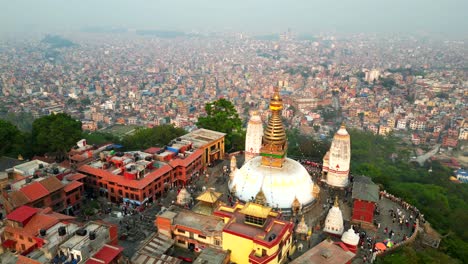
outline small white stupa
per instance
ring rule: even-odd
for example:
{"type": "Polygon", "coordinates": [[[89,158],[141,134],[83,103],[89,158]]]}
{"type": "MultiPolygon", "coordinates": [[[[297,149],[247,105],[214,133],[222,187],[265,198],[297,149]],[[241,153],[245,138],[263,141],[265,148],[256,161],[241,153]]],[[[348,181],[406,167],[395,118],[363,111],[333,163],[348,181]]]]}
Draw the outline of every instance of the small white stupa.
{"type": "Polygon", "coordinates": [[[177,196],[177,204],[184,206],[188,204],[191,200],[191,196],[189,192],[185,189],[187,188],[182,188],[177,196]]]}
{"type": "Polygon", "coordinates": [[[299,235],[303,235],[307,236],[308,230],[309,230],[308,227],[305,222],[304,216],[302,216],[301,220],[298,224],[296,228],[296,233],[299,235]]]}
{"type": "Polygon", "coordinates": [[[349,246],[357,246],[359,242],[360,238],[358,234],[357,235],[352,227],[350,229],[343,233],[341,239],[343,243],[349,246]]]}
{"type": "Polygon", "coordinates": [[[338,235],[340,236],[343,234],[344,228],[343,216],[341,211],[339,207],[338,196],[336,196],[334,206],[330,209],[328,213],[325,221],[325,225],[323,231],[334,235],[338,235]]]}

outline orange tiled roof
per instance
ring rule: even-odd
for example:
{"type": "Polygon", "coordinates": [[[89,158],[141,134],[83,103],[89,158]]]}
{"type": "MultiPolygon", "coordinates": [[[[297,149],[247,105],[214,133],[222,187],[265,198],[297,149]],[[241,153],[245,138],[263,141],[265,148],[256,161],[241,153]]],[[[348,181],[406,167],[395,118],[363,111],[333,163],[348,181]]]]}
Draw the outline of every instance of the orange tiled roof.
{"type": "Polygon", "coordinates": [[[23,229],[24,231],[25,232],[33,235],[37,235],[40,229],[47,229],[59,222],[59,218],[46,214],[36,214],[36,215],[31,218],[31,219],[23,229]]]}
{"type": "Polygon", "coordinates": [[[14,207],[18,207],[26,204],[30,202],[29,198],[22,192],[20,191],[14,191],[9,195],[11,200],[10,200],[13,206],[14,207]]]}
{"type": "Polygon", "coordinates": [[[20,189],[20,191],[24,193],[28,198],[31,201],[29,202],[33,202],[39,199],[44,197],[49,194],[49,192],[43,185],[38,182],[36,182],[31,184],[30,184],[20,189]]]}
{"type": "Polygon", "coordinates": [[[72,181],[72,182],[68,184],[64,187],[64,191],[67,192],[71,191],[82,186],[83,184],[83,183],[76,181],[72,181]]]}
{"type": "Polygon", "coordinates": [[[52,193],[62,188],[63,186],[62,182],[55,177],[56,176],[52,176],[40,181],[40,184],[46,188],[48,192],[52,193]]]}
{"type": "Polygon", "coordinates": [[[81,179],[86,178],[86,176],[80,173],[77,173],[69,176],[67,176],[67,179],[71,181],[76,180],[77,180],[77,181],[81,179]]]}

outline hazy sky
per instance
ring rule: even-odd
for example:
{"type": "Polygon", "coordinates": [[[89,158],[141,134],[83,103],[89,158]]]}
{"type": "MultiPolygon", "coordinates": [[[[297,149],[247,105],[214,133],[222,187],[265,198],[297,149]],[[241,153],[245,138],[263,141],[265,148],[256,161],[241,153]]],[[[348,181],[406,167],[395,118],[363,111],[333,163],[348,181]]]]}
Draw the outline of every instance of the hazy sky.
{"type": "Polygon", "coordinates": [[[290,28],[295,32],[314,33],[331,31],[342,32],[431,32],[458,33],[462,35],[468,33],[468,0],[462,0],[285,0],[281,1],[271,0],[127,0],[0,0],[0,33],[19,33],[28,31],[51,32],[73,30],[88,26],[114,26],[137,29],[224,31],[222,30],[262,33],[275,33],[282,32],[290,28]]]}

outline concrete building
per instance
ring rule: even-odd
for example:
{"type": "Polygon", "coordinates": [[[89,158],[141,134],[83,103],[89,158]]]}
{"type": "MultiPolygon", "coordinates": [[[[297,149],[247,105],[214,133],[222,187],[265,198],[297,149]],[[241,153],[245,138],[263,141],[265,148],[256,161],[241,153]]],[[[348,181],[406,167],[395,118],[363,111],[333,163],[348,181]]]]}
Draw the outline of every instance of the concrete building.
{"type": "Polygon", "coordinates": [[[78,263],[91,259],[91,262],[85,262],[91,264],[99,263],[98,259],[103,257],[108,254],[114,257],[106,263],[115,263],[114,260],[118,259],[121,251],[122,252],[123,248],[115,246],[118,240],[117,233],[117,226],[100,222],[90,222],[81,228],[72,236],[67,240],[60,244],[59,249],[60,254],[56,256],[61,259],[65,259],[68,261],[75,259],[78,263]],[[104,252],[100,251],[104,248],[104,252]]]}
{"type": "Polygon", "coordinates": [[[155,224],[159,233],[170,238],[174,239],[176,247],[177,246],[190,249],[199,252],[208,247],[222,249],[222,232],[224,225],[222,218],[215,216],[200,214],[174,206],[162,214],[156,217],[155,224]]]}
{"type": "Polygon", "coordinates": [[[219,159],[223,159],[225,152],[225,146],[224,139],[226,134],[219,132],[201,128],[180,137],[182,139],[192,142],[194,148],[201,149],[203,150],[203,156],[202,161],[204,166],[208,165],[219,159]]]}

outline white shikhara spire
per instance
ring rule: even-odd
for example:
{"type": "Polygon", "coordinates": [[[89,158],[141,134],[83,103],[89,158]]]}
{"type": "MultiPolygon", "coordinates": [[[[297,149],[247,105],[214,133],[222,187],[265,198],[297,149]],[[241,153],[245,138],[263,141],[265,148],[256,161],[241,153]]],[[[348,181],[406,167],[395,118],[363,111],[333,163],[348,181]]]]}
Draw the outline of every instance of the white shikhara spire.
{"type": "Polygon", "coordinates": [[[342,235],[342,234],[344,230],[344,225],[342,213],[339,207],[338,198],[336,196],[334,206],[330,209],[325,220],[325,225],[323,231],[332,234],[338,235],[342,235]]]}
{"type": "Polygon", "coordinates": [[[245,163],[254,157],[258,156],[260,152],[260,149],[262,145],[263,127],[262,121],[260,116],[257,111],[252,111],[250,119],[247,126],[246,138],[245,147],[245,163]]]}
{"type": "Polygon", "coordinates": [[[351,149],[350,136],[347,131],[344,125],[342,125],[335,135],[332,142],[329,153],[328,162],[328,171],[326,179],[328,185],[335,187],[346,187],[349,182],[349,174],[351,153],[351,149]]]}

